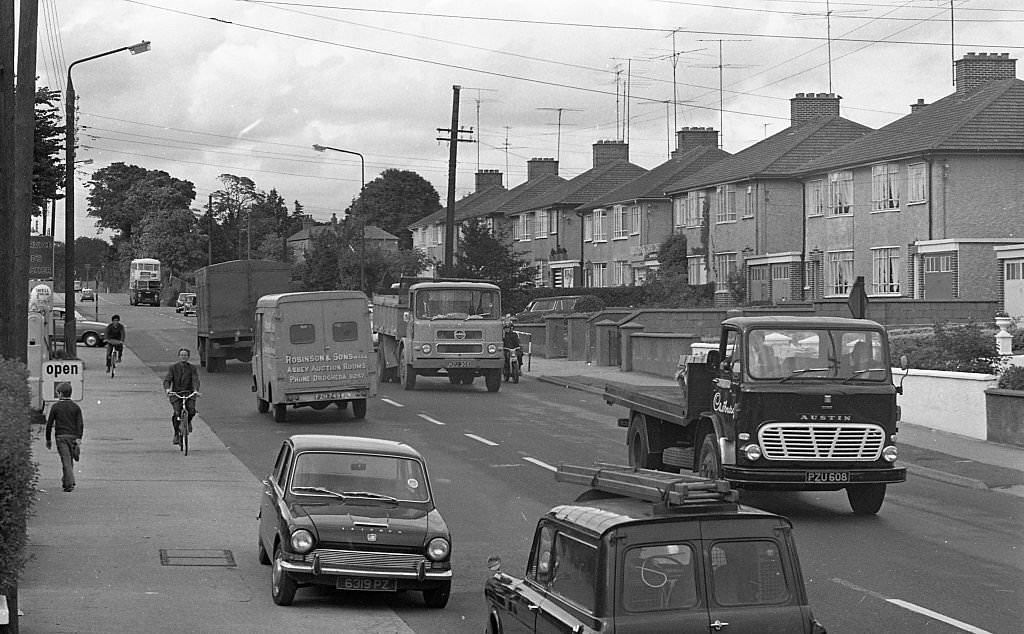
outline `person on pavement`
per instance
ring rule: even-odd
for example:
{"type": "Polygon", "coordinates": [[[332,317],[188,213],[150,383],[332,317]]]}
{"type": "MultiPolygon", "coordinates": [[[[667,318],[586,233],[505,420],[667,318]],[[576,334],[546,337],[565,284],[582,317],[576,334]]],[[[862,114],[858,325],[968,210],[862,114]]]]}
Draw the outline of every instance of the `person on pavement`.
{"type": "Polygon", "coordinates": [[[196,414],[195,403],[195,395],[185,399],[181,398],[199,391],[200,385],[199,373],[196,367],[189,362],[190,352],[186,347],[178,350],[178,361],[170,366],[163,380],[163,385],[173,409],[172,424],[174,432],[173,443],[177,445],[181,443],[180,426],[179,428],[183,407],[187,414],[188,432],[192,431],[192,420],[196,414]],[[178,395],[172,397],[172,393],[178,395]]]}
{"type": "Polygon", "coordinates": [[[118,356],[116,361],[120,362],[123,354],[123,345],[125,340],[126,330],[124,326],[120,321],[120,316],[116,314],[111,317],[111,322],[107,325],[104,336],[106,343],[106,367],[109,372],[111,354],[116,350],[118,356]]]}
{"type": "Polygon", "coordinates": [[[84,429],[84,421],[81,409],[78,404],[71,400],[72,388],[69,383],[60,383],[56,389],[59,400],[51,406],[47,419],[45,431],[45,445],[48,451],[52,448],[51,433],[55,432],[58,453],[62,464],[62,485],[65,492],[71,492],[76,486],[73,462],[78,459],[80,452],[80,445],[84,429]]]}

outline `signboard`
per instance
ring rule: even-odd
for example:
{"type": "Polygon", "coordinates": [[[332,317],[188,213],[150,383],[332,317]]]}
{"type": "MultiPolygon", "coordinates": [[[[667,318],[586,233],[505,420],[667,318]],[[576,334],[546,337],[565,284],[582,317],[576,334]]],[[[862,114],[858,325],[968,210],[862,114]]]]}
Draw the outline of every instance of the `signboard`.
{"type": "Polygon", "coordinates": [[[60,383],[69,383],[72,388],[71,400],[82,401],[84,392],[84,363],[80,360],[49,360],[43,362],[41,374],[42,384],[42,398],[46,401],[55,401],[60,398],[55,389],[60,383]]]}
{"type": "Polygon", "coordinates": [[[52,279],[54,275],[53,270],[53,237],[49,236],[35,235],[29,236],[29,277],[37,279],[52,279]]]}

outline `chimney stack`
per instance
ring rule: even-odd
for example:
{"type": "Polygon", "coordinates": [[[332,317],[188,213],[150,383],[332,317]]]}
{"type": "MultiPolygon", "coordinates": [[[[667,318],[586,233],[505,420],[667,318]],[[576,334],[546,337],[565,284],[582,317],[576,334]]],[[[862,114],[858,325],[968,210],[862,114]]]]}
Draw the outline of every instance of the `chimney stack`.
{"type": "Polygon", "coordinates": [[[918,98],[916,103],[910,105],[911,113],[915,113],[929,105],[925,102],[923,98],[918,98]]]}
{"type": "Polygon", "coordinates": [[[599,140],[593,146],[593,168],[597,168],[602,167],[617,160],[628,160],[629,156],[629,146],[624,141],[616,140],[599,140]]]}
{"type": "Polygon", "coordinates": [[[791,100],[791,126],[796,126],[819,117],[830,117],[839,116],[839,102],[841,97],[833,93],[798,93],[791,100]]]}
{"type": "Polygon", "coordinates": [[[956,95],[964,95],[975,90],[986,82],[1007,79],[1012,79],[1016,77],[1015,63],[1016,59],[1010,58],[1008,53],[981,53],[968,52],[960,59],[954,62],[956,95]]]}
{"type": "Polygon", "coordinates": [[[676,134],[677,138],[677,147],[672,153],[673,158],[695,148],[706,146],[714,148],[718,148],[718,131],[711,127],[685,127],[678,130],[676,134]]]}
{"type": "Polygon", "coordinates": [[[553,158],[538,158],[534,157],[527,161],[527,181],[540,177],[549,175],[558,176],[558,162],[553,158]]]}
{"type": "Polygon", "coordinates": [[[479,170],[476,174],[475,192],[479,192],[485,189],[495,186],[503,187],[503,176],[501,171],[492,169],[490,170],[479,170]]]}

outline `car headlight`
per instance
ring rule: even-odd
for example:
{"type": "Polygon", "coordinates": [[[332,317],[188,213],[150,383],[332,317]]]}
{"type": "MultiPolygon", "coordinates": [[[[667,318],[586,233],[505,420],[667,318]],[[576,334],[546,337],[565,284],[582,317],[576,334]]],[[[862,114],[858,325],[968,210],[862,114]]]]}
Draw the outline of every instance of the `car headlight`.
{"type": "Polygon", "coordinates": [[[487,352],[490,354],[494,354],[497,350],[497,346],[494,344],[489,344],[487,348],[487,352]]]}
{"type": "Polygon", "coordinates": [[[762,456],[762,451],[760,447],[756,443],[752,443],[743,447],[743,451],[748,461],[755,461],[759,460],[762,456]]]}
{"type": "Polygon", "coordinates": [[[311,532],[305,529],[299,529],[292,532],[290,541],[292,549],[299,554],[304,554],[312,550],[315,540],[311,532]]]}
{"type": "Polygon", "coordinates": [[[425,354],[430,354],[432,349],[431,345],[426,343],[421,346],[421,351],[425,354]]]}
{"type": "Polygon", "coordinates": [[[450,545],[447,539],[439,537],[430,540],[427,546],[427,557],[432,561],[442,561],[448,558],[450,551],[450,545]]]}
{"type": "Polygon", "coordinates": [[[882,452],[882,456],[885,461],[892,463],[896,461],[898,457],[898,448],[893,445],[889,445],[884,448],[882,452]]]}

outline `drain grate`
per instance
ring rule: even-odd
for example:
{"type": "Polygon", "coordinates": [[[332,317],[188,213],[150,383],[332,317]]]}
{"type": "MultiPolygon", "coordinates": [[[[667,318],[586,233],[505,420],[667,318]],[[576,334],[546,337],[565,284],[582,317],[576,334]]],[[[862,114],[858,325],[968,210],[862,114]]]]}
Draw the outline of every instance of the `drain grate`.
{"type": "Polygon", "coordinates": [[[159,549],[161,566],[203,566],[226,567],[237,567],[231,550],[209,549],[159,549]]]}

